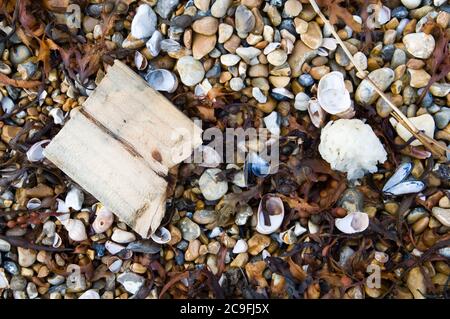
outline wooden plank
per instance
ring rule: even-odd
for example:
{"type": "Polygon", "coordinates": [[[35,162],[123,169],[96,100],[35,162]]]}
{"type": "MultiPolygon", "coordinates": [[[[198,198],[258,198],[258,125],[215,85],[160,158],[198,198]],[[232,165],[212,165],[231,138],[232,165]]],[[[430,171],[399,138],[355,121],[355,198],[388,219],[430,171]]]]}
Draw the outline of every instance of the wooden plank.
{"type": "Polygon", "coordinates": [[[165,179],[157,174],[149,164],[142,158],[134,154],[124,147],[122,143],[104,131],[80,112],[75,110],[71,113],[71,118],[60,132],[44,150],[45,156],[57,166],[61,168],[67,175],[111,210],[124,222],[131,227],[144,238],[148,238],[151,233],[155,231],[163,217],[167,183],[165,179]]]}
{"type": "Polygon", "coordinates": [[[160,154],[161,163],[169,168],[179,163],[190,156],[192,150],[202,144],[201,134],[202,130],[180,111],[173,106],[163,95],[149,87],[145,81],[120,61],[116,61],[99,85],[84,104],[84,111],[90,115],[112,132],[126,141],[143,157],[149,162],[154,161],[155,154],[160,154]]]}

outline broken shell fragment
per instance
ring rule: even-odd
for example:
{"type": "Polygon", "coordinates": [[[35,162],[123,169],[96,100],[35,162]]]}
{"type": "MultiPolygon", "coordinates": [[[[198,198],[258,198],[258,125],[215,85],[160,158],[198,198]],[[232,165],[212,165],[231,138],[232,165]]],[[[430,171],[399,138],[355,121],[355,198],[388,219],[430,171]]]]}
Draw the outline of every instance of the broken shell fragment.
{"type": "Polygon", "coordinates": [[[342,232],[347,234],[351,234],[358,233],[364,231],[368,227],[369,223],[369,217],[367,213],[361,212],[352,212],[343,218],[339,218],[335,219],[335,226],[342,232]]]}
{"type": "Polygon", "coordinates": [[[113,255],[114,255],[120,252],[125,249],[125,247],[119,244],[109,240],[107,242],[106,240],[105,246],[106,250],[113,255]]]}
{"type": "Polygon", "coordinates": [[[83,193],[78,187],[72,186],[68,192],[65,199],[65,206],[70,209],[71,208],[77,211],[79,211],[81,208],[84,201],[84,195],[83,193]]]}
{"type": "Polygon", "coordinates": [[[306,93],[302,92],[300,92],[295,96],[295,100],[294,105],[295,109],[299,110],[300,111],[306,111],[308,107],[310,99],[310,98],[306,93]]]}
{"type": "Polygon", "coordinates": [[[77,219],[70,219],[64,222],[61,222],[68,232],[69,238],[74,241],[82,241],[87,239],[87,235],[86,232],[85,227],[82,221],[77,219]]]}
{"type": "Polygon", "coordinates": [[[163,38],[162,34],[157,29],[152,35],[150,39],[146,42],[146,46],[152,56],[154,57],[158,56],[161,50],[161,42],[163,38]]]}
{"type": "Polygon", "coordinates": [[[148,82],[151,87],[158,91],[162,91],[172,93],[177,89],[178,85],[178,80],[176,76],[171,72],[167,70],[163,69],[158,69],[156,70],[152,70],[148,72],[145,76],[145,80],[148,82]]]}
{"type": "Polygon", "coordinates": [[[271,114],[265,117],[264,118],[264,122],[266,127],[269,131],[271,133],[278,136],[280,133],[280,128],[281,120],[279,115],[277,112],[273,111],[271,114]]]}
{"type": "Polygon", "coordinates": [[[113,213],[106,208],[102,206],[101,207],[97,209],[96,216],[96,217],[92,225],[93,229],[98,234],[102,233],[109,229],[112,225],[114,221],[114,217],[113,213]]]}
{"type": "Polygon", "coordinates": [[[44,159],[45,157],[43,153],[44,147],[52,140],[47,139],[38,142],[32,145],[29,149],[26,154],[29,161],[32,162],[38,162],[44,159]]]}
{"type": "Polygon", "coordinates": [[[335,71],[327,74],[322,77],[319,82],[318,87],[317,95],[319,104],[327,113],[331,114],[335,114],[342,113],[348,110],[351,106],[351,102],[350,95],[348,91],[345,86],[344,78],[341,72],[335,71]]]}
{"type": "Polygon", "coordinates": [[[295,234],[295,229],[294,231],[295,225],[287,230],[281,233],[280,233],[279,237],[281,241],[288,245],[294,244],[297,240],[297,236],[295,234]]]}
{"type": "Polygon", "coordinates": [[[49,115],[54,118],[53,119],[54,124],[59,125],[63,123],[64,123],[64,112],[59,108],[54,108],[49,111],[49,115]]]}
{"type": "Polygon", "coordinates": [[[262,234],[270,234],[276,231],[280,227],[282,222],[284,218],[284,206],[282,200],[278,197],[274,196],[270,194],[267,194],[262,197],[258,209],[256,231],[262,234]]]}
{"type": "Polygon", "coordinates": [[[171,239],[171,235],[170,231],[166,228],[165,227],[161,227],[157,229],[156,232],[151,235],[151,239],[157,243],[160,244],[167,244],[171,239]]]}

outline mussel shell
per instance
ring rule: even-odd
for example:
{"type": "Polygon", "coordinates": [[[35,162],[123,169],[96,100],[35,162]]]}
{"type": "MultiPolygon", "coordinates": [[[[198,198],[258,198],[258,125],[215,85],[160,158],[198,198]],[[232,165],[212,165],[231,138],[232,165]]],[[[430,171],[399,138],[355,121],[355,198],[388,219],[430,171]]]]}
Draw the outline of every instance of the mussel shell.
{"type": "Polygon", "coordinates": [[[326,115],[324,111],[316,99],[310,99],[307,108],[312,124],[318,128],[322,127],[324,123],[326,115]]]}
{"type": "Polygon", "coordinates": [[[411,172],[413,167],[412,163],[408,162],[405,162],[400,165],[399,166],[395,172],[388,180],[385,184],[382,190],[383,192],[387,192],[389,189],[405,180],[408,177],[411,172]]]}
{"type": "Polygon", "coordinates": [[[405,181],[391,187],[386,191],[384,193],[396,196],[401,195],[417,193],[421,192],[425,187],[425,184],[421,181],[405,181]]]}

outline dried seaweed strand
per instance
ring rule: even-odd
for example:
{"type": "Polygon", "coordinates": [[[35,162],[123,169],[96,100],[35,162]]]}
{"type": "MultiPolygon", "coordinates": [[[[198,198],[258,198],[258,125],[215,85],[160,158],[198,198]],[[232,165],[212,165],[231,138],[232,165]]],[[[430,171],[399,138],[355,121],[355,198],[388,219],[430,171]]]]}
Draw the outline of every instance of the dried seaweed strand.
{"type": "MultiPolygon", "coordinates": [[[[398,107],[393,104],[380,88],[366,75],[363,79],[368,80],[375,90],[386,102],[394,111],[390,114],[400,123],[417,139],[434,154],[440,156],[450,151],[450,149],[440,144],[435,139],[431,138],[415,127],[405,115],[400,111],[398,107]]],[[[366,73],[358,65],[344,43],[334,29],[334,28],[322,12],[315,0],[309,0],[314,10],[329,28],[334,37],[357,70],[362,75],[366,73]]]]}

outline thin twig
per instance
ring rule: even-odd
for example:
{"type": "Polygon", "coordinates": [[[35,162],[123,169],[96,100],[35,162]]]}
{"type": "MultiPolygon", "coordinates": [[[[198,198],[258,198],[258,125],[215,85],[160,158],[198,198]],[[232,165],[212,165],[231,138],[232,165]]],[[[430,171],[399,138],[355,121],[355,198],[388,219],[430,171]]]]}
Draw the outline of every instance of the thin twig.
{"type": "Polygon", "coordinates": [[[450,149],[440,144],[435,140],[426,135],[412,124],[410,120],[403,114],[399,108],[392,103],[392,102],[384,93],[365,73],[359,66],[346,46],[337,33],[334,28],[322,12],[315,0],[309,0],[314,10],[323,21],[329,28],[334,37],[350,60],[358,72],[361,76],[365,75],[363,79],[368,81],[372,85],[375,90],[386,102],[394,111],[390,114],[417,139],[434,154],[440,156],[450,151],[450,149]]]}

